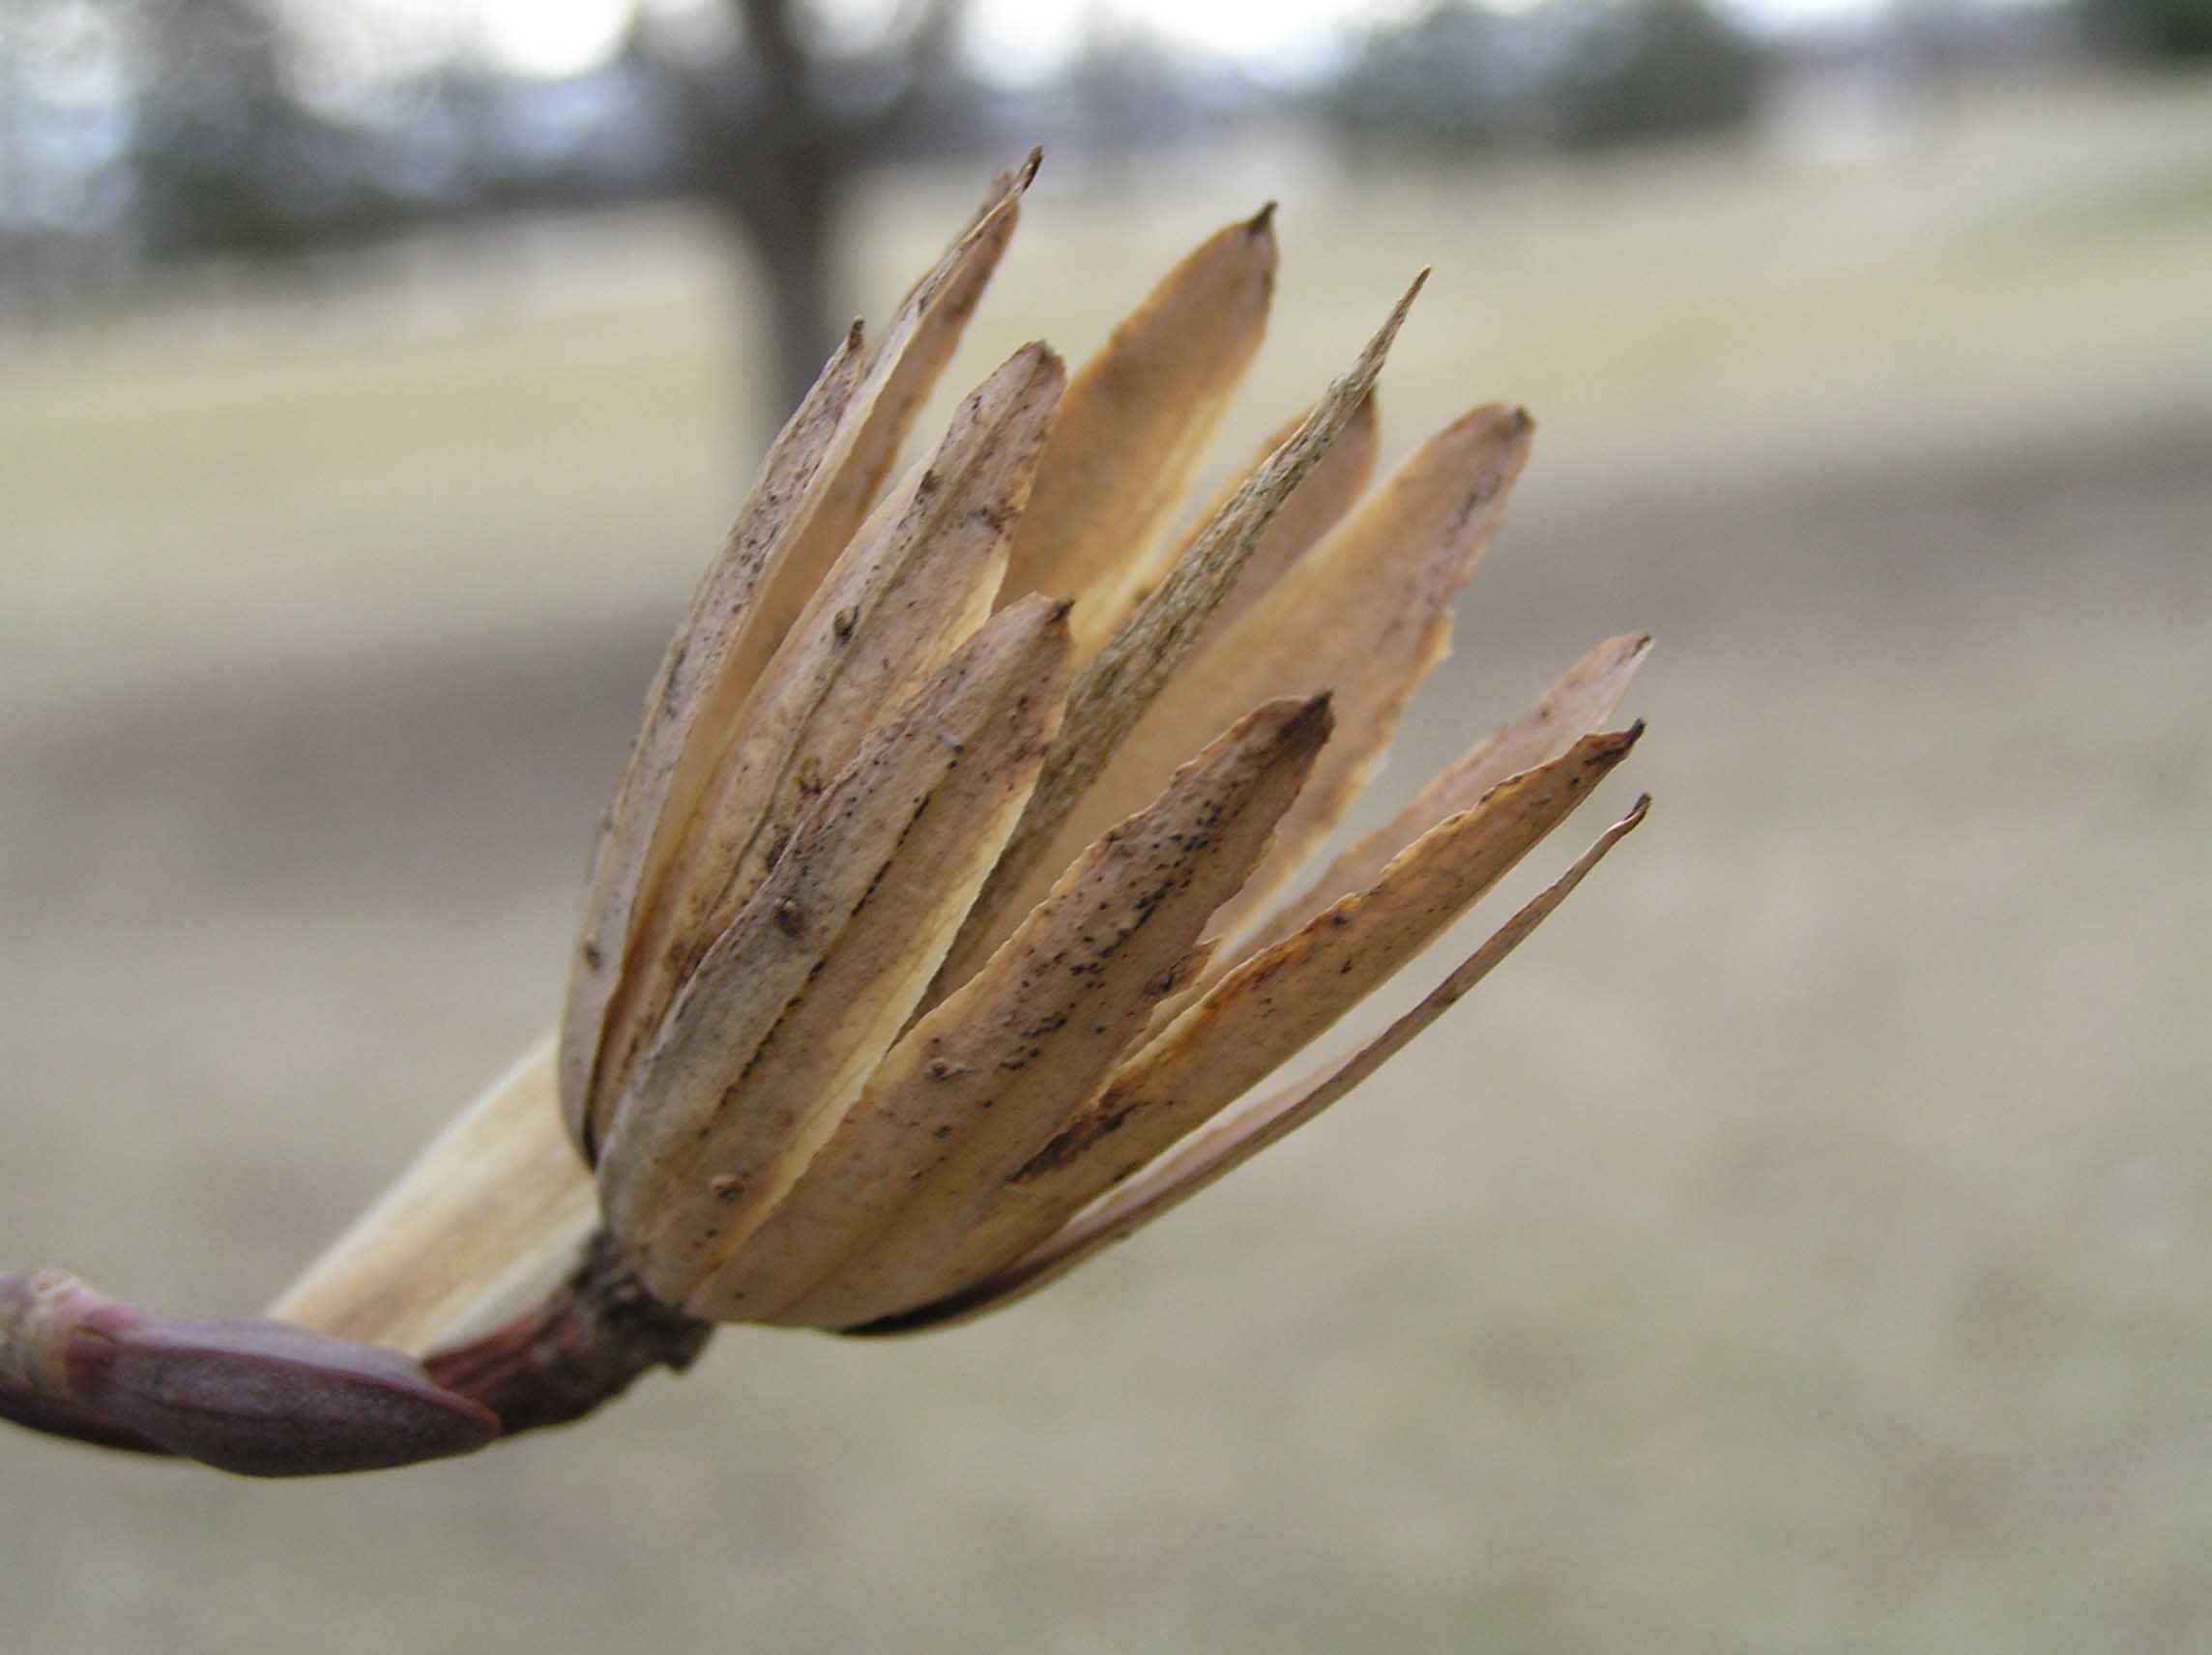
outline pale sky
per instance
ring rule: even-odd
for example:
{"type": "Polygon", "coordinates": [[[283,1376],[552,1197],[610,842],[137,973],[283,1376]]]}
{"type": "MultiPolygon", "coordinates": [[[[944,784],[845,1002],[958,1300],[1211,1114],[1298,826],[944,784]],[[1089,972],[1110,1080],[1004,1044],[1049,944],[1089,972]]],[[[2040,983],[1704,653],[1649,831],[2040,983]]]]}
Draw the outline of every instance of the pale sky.
{"type": "MultiPolygon", "coordinates": [[[[1074,54],[1091,31],[1139,28],[1169,43],[1292,73],[1322,62],[1347,31],[1414,10],[1422,0],[974,0],[970,17],[970,47],[995,76],[1017,80],[1044,75],[1074,54]]],[[[515,72],[559,75],[590,68],[613,51],[634,8],[640,3],[679,23],[701,0],[354,0],[358,11],[419,42],[428,54],[448,55],[455,46],[515,72]]],[[[1719,0],[1750,24],[1769,26],[1863,16],[1882,11],[1888,0],[1719,0]]],[[[899,0],[821,0],[827,15],[862,30],[896,8],[899,0]]],[[[1537,0],[1490,0],[1499,11],[1525,9],[1537,0]]]]}

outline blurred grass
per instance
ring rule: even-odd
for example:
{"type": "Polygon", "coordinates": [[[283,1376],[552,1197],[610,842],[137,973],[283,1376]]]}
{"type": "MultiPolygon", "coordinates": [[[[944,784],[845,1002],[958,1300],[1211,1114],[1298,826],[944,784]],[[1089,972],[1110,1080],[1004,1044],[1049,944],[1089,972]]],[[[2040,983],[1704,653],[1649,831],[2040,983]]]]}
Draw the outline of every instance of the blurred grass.
{"type": "MultiPolygon", "coordinates": [[[[1654,725],[1623,786],[1658,793],[1653,820],[1485,991],[1354,1102],[1157,1230],[1002,1321],[892,1350],[747,1331],[598,1425],[459,1467],[277,1492],[7,1440],[0,1612],[14,1649],[879,1647],[926,1649],[2194,1650],[2211,1645],[2212,1130],[2205,1122],[2212,576],[2212,142],[2201,81],[1975,100],[1888,160],[1826,173],[1727,151],[1457,176],[1290,170],[1275,334],[1222,450],[1237,454],[1335,370],[1420,261],[1439,268],[1383,391],[1391,452],[1478,397],[1518,397],[1543,421],[1537,460],[1382,788],[1396,798],[1606,632],[1653,625],[1661,647],[1630,706],[1654,725]]],[[[19,350],[0,382],[9,531],[0,562],[0,887],[10,927],[0,1036],[13,1100],[0,1165],[0,1260],[58,1263],[181,1311],[241,1309],[265,1296],[555,1005],[585,841],[655,653],[759,445],[716,241],[678,216],[410,249],[335,291],[193,296],[19,350]]],[[[1034,331],[1080,355],[1188,242],[1253,204],[1254,157],[1222,158],[1142,203],[1043,182],[954,385],[1034,331]]],[[[856,217],[852,282],[879,310],[962,213],[973,179],[887,180],[856,217]]]]}

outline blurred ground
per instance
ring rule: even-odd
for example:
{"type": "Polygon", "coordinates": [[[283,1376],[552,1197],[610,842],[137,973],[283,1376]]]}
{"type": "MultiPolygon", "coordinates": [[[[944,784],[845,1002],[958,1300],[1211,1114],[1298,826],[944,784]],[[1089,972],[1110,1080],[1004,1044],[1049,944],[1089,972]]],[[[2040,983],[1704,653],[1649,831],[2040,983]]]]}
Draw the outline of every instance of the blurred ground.
{"type": "MultiPolygon", "coordinates": [[[[1439,273],[1384,383],[1392,452],[1474,398],[1518,396],[1543,420],[1537,462],[1384,785],[1396,797],[1605,633],[1650,624],[1662,642],[1632,703],[1653,733],[1609,805],[1652,789],[1653,820],[1480,996],[1336,1116],[1053,1293],[976,1330],[893,1349],[745,1331],[597,1426],[448,1468],[280,1490],[0,1440],[0,1617],[11,1650],[784,1648],[2179,1651],[2212,1647],[2212,1147],[2205,827],[2212,804],[2212,134],[2204,81],[1974,102],[1903,154],[1842,172],[1706,153],[1565,171],[1286,180],[1276,335],[1223,451],[1239,451],[1335,370],[1418,262],[1439,273]]],[[[587,835],[660,643],[748,470],[717,247],[684,221],[646,218],[395,255],[365,287],[190,300],[17,354],[0,386],[8,548],[0,560],[0,1064],[11,1078],[0,1169],[0,1261],[66,1264],[116,1292],[206,1313],[257,1304],[555,1007],[587,835]]],[[[1244,166],[1197,167],[1145,206],[1043,185],[956,381],[1034,330],[1079,355],[1185,244],[1252,204],[1244,166]]],[[[973,181],[921,177],[881,191],[855,249],[857,287],[887,302],[963,210],[973,181]]]]}

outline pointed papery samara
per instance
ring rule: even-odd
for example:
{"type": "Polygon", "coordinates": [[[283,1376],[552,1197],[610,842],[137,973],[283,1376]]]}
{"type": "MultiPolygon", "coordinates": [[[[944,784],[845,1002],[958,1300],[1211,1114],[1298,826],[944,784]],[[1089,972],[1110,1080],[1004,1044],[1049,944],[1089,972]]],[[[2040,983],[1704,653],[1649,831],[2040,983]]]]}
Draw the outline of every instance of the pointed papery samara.
{"type": "Polygon", "coordinates": [[[730,1278],[744,1288],[730,1296],[756,1319],[838,1327],[932,1297],[964,1277],[970,1227],[1004,1182],[1091,1091],[1183,970],[1208,915],[1248,873],[1325,742],[1331,722],[1325,697],[1261,708],[1179,773],[1160,798],[1094,844],[983,969],[903,1037],[793,1194],[753,1238],[730,1278]]]}
{"type": "Polygon", "coordinates": [[[988,613],[1004,573],[1007,541],[1024,501],[1063,379],[1062,363],[1049,349],[1034,343],[1019,351],[961,405],[942,442],[875,510],[855,537],[742,706],[703,808],[634,924],[629,962],[606,1011],[591,1111],[595,1136],[626,1085],[631,1067],[705,947],[727,927],[780,853],[800,814],[852,756],[871,723],[897,707],[937,670],[988,613]]]}
{"type": "Polygon", "coordinates": [[[1389,861],[1440,822],[1478,804],[1486,794],[1510,777],[1552,762],[1603,724],[1615,711],[1650,649],[1650,634],[1638,632],[1610,639],[1589,652],[1550,687],[1530,711],[1502,727],[1438,774],[1391,821],[1347,847],[1297,897],[1281,905],[1250,933],[1217,953],[1208,967],[1181,994],[1193,999],[1244,960],[1297,931],[1337,900],[1373,883],[1389,861]]]}
{"type": "Polygon", "coordinates": [[[1169,273],[1075,377],[1058,421],[1014,546],[1004,592],[1009,600],[1036,591],[1076,600],[1071,620],[1079,661],[1089,658],[1109,635],[1149,566],[1152,549],[1182,501],[1196,465],[1264,336],[1277,257],[1271,207],[1254,218],[1221,229],[1169,273]]]}
{"type": "Polygon", "coordinates": [[[1201,649],[1161,693],[1075,807],[1011,906],[1017,911],[1035,896],[1046,873],[1153,793],[1176,767],[1241,708],[1274,696],[1331,690],[1339,731],[1264,863],[1214,922],[1214,934],[1231,937],[1331,830],[1377,765],[1414,688],[1447,650],[1448,603],[1472,571],[1528,455],[1531,423],[1520,410],[1493,404],[1465,417],[1412,455],[1353,516],[1282,576],[1234,625],[1201,649]]]}
{"type": "Polygon", "coordinates": [[[1332,383],[1294,437],[1239,486],[1155,592],[1150,595],[1076,680],[1062,731],[1022,820],[923,1004],[934,1005],[973,973],[1042,894],[1051,878],[1038,867],[1071,810],[1099,775],[1124,739],[1190,655],[1286,502],[1319,463],[1372,392],[1386,355],[1426,278],[1426,271],[1410,287],[1345,376],[1332,383]]]}
{"type": "Polygon", "coordinates": [[[1034,1246],[1091,1200],[1208,1120],[1293,1057],[1421,951],[1583,800],[1634,745],[1638,730],[1589,737],[1563,758],[1496,788],[1477,808],[1442,823],[1389,864],[1374,886],[1343,899],[1291,938],[1247,961],[1115,1071],[1107,1086],[1018,1175],[976,1229],[972,1258],[977,1276],[1034,1246]]]}
{"type": "Polygon", "coordinates": [[[592,1152],[589,1105],[604,1013],[625,970],[635,924],[700,806],[737,709],[869,506],[1014,230],[1021,191],[1034,173],[1031,166],[996,185],[975,221],[912,291],[873,353],[865,351],[858,324],[777,439],[717,559],[703,578],[648,696],[645,715],[595,844],[581,934],[558,1037],[563,1116],[579,1148],[592,1152]]]}
{"type": "Polygon", "coordinates": [[[597,1189],[561,1128],[555,1089],[553,1042],[549,1033],[446,1127],[406,1171],[270,1308],[270,1316],[306,1328],[420,1354],[487,1302],[551,1260],[567,1257],[597,1219],[597,1189]]]}
{"type": "MultiPolygon", "coordinates": [[[[1338,438],[1279,510],[1208,624],[1208,640],[1223,631],[1266,593],[1353,507],[1370,482],[1379,451],[1380,424],[1373,393],[1356,406],[1338,438]]],[[[1277,450],[1294,437],[1311,412],[1282,425],[1263,442],[1244,470],[1227,483],[1195,518],[1188,534],[1165,552],[1143,582],[1137,598],[1155,589],[1249,478],[1263,468],[1277,450]]]]}
{"type": "Polygon", "coordinates": [[[720,1315],[713,1276],[804,1170],[906,1021],[1026,799],[1060,707],[1069,667],[1064,607],[1038,597],[996,616],[892,720],[879,727],[808,812],[782,858],[691,976],[635,1072],[607,1131],[599,1176],[605,1214],[646,1285],[663,1301],[710,1318],[720,1315]]]}
{"type": "MultiPolygon", "coordinates": [[[[1008,201],[1018,201],[1031,187],[1042,166],[1043,153],[1041,146],[1034,146],[1019,165],[1002,170],[992,177],[974,212],[948,244],[947,257],[953,254],[1008,201]]],[[[942,258],[939,265],[919,276],[901,298],[894,314],[901,314],[917,306],[917,299],[932,281],[937,280],[946,261],[942,258]]]]}
{"type": "Polygon", "coordinates": [[[1645,818],[1647,797],[1609,829],[1557,880],[1522,909],[1415,1006],[1357,1051],[1316,1075],[1202,1132],[1118,1187],[1013,1263],[936,1302],[847,1331],[875,1334],[917,1332],[954,1324],[1004,1307],[1053,1283],[1107,1247],[1177,1206],[1348,1095],[1466,995],[1551,915],[1613,846],[1645,818]]]}
{"type": "Polygon", "coordinates": [[[1206,724],[1205,704],[1236,706],[1255,693],[1295,693],[1298,688],[1328,686],[1339,709],[1339,735],[1285,824],[1266,860],[1215,918],[1212,933],[1232,938],[1263,909],[1335,828],[1379,767],[1414,690],[1450,651],[1450,604],[1484,554],[1528,455],[1533,423],[1521,408],[1490,404],[1464,417],[1417,450],[1337,532],[1283,576],[1237,623],[1199,655],[1139,728],[1094,792],[1109,792],[1124,763],[1140,773],[1149,762],[1144,742],[1176,743],[1206,724]]]}

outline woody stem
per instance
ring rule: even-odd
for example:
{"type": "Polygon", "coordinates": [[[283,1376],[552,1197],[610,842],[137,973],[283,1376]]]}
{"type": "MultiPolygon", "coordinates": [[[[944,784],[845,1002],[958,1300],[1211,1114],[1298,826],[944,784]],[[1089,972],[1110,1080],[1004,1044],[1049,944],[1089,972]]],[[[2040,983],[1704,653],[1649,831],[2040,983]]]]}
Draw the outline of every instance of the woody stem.
{"type": "Polygon", "coordinates": [[[658,1366],[684,1371],[701,1351],[713,1328],[655,1299],[631,1273],[610,1236],[597,1233],[568,1277],[538,1304],[480,1339],[435,1352],[419,1367],[395,1352],[257,1318],[193,1324],[109,1301],[58,1272],[0,1276],[0,1421],[102,1446],[159,1455],[180,1453],[232,1470],[276,1475],[365,1469],[465,1451],[487,1440],[582,1418],[658,1366]],[[78,1337],[80,1321],[98,1337],[78,1337]]]}
{"type": "Polygon", "coordinates": [[[429,1354],[423,1365],[435,1383],[488,1407],[501,1420],[503,1437],[574,1421],[622,1394],[634,1381],[658,1366],[682,1373],[698,1357],[713,1327],[657,1299],[638,1281],[604,1230],[595,1233],[571,1275],[544,1299],[483,1337],[429,1354]]]}

